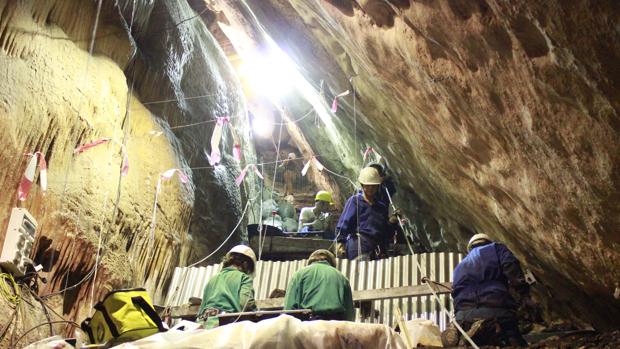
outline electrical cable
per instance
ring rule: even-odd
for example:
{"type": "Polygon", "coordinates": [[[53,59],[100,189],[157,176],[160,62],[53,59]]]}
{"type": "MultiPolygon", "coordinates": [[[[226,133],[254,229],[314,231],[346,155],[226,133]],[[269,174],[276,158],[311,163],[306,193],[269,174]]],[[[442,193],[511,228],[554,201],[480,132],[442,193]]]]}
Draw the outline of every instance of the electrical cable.
{"type": "Polygon", "coordinates": [[[186,278],[188,274],[189,269],[205,261],[219,251],[233,235],[242,222],[250,203],[254,201],[258,198],[258,195],[253,198],[248,200],[242,213],[242,214],[237,223],[231,232],[221,244],[213,251],[210,254],[198,261],[185,267],[184,266],[183,275],[180,280],[180,281],[170,297],[168,304],[164,310],[164,315],[170,308],[170,303],[178,301],[176,298],[181,285],[184,284],[186,278]]]}
{"type": "Polygon", "coordinates": [[[54,292],[41,296],[41,298],[46,299],[53,296],[58,295],[67,291],[73,289],[77,287],[92,277],[93,274],[95,270],[94,266],[81,280],[74,284],[61,290],[54,292]]]}
{"type": "MultiPolygon", "coordinates": [[[[275,187],[275,182],[277,173],[279,156],[280,156],[280,149],[282,137],[282,128],[284,123],[280,123],[278,142],[276,150],[276,161],[274,167],[274,172],[272,182],[272,186],[270,196],[270,200],[273,200],[273,198],[275,187]]],[[[258,260],[261,260],[263,247],[264,243],[266,239],[263,239],[261,244],[259,246],[259,256],[258,260]]],[[[283,114],[283,110],[280,110],[280,113],[283,114]]],[[[292,159],[288,159],[284,161],[289,161],[292,159]]],[[[259,230],[259,239],[261,234],[259,230]]],[[[266,235],[266,230],[265,232],[265,237],[266,235]]]]}
{"type": "Polygon", "coordinates": [[[12,347],[15,348],[18,342],[27,335],[34,330],[40,327],[45,325],[49,325],[59,323],[68,323],[72,325],[77,328],[80,328],[79,324],[73,321],[65,320],[58,320],[54,321],[49,321],[42,323],[39,324],[31,328],[25,332],[14,342],[12,342],[12,347]]]}
{"type": "Polygon", "coordinates": [[[205,261],[219,251],[233,235],[242,222],[245,215],[249,206],[250,202],[256,200],[257,196],[252,199],[249,199],[246,203],[245,207],[240,218],[235,226],[225,240],[213,251],[208,255],[200,260],[186,267],[186,268],[190,268],[195,266],[205,261]]]}
{"type": "Polygon", "coordinates": [[[20,296],[18,287],[12,275],[7,273],[0,273],[0,292],[8,301],[16,306],[20,303],[20,296]]]}
{"type": "MultiPolygon", "coordinates": [[[[437,294],[428,277],[424,276],[420,279],[429,287],[433,297],[437,303],[440,307],[443,314],[454,324],[457,329],[463,336],[475,349],[480,349],[471,338],[458,323],[455,318],[450,315],[445,306],[441,301],[437,294]]],[[[414,260],[420,275],[425,275],[419,262],[415,257],[415,253],[409,241],[409,237],[405,235],[405,239],[413,260],[414,260]]],[[[389,193],[386,187],[386,191],[391,205],[395,210],[395,206],[389,193]]],[[[398,219],[400,225],[403,230],[403,234],[405,234],[404,228],[400,219],[398,219]]]]}

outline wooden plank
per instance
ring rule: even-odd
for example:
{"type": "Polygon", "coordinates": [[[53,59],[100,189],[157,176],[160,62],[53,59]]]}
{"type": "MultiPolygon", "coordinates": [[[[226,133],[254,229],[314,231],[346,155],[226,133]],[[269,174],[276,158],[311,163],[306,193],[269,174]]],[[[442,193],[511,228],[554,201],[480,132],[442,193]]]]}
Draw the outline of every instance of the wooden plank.
{"type": "MultiPolygon", "coordinates": [[[[353,291],[353,297],[354,301],[367,301],[388,299],[395,298],[411,297],[428,296],[432,294],[427,284],[422,285],[407,286],[387,288],[353,291]]],[[[451,282],[443,282],[434,286],[435,292],[438,294],[443,294],[450,293],[451,289],[451,282]]]]}
{"type": "MultiPolygon", "coordinates": [[[[324,249],[329,248],[333,241],[332,240],[304,237],[269,236],[266,236],[263,245],[263,252],[276,252],[281,253],[298,252],[313,251],[317,249],[324,249]]],[[[250,240],[251,245],[258,247],[258,236],[253,236],[250,240]]]]}
{"type": "MultiPolygon", "coordinates": [[[[353,291],[353,298],[354,302],[358,302],[378,300],[394,298],[411,297],[427,296],[432,294],[426,284],[422,285],[406,286],[389,288],[353,291]]],[[[195,318],[200,305],[191,305],[187,304],[170,308],[172,318],[195,318]]],[[[259,309],[282,309],[284,305],[284,298],[273,298],[269,299],[257,300],[257,305],[259,309]]],[[[445,294],[450,293],[451,287],[451,282],[444,282],[433,285],[437,294],[445,294]]]]}

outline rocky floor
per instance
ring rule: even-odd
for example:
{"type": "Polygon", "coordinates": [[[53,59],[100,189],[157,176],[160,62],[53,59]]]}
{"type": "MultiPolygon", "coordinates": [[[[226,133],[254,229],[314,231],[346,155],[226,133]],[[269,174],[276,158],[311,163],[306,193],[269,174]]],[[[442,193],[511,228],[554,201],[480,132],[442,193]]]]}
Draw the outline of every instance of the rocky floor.
{"type": "Polygon", "coordinates": [[[546,348],[571,349],[601,348],[610,349],[615,349],[620,348],[620,330],[616,330],[611,332],[599,333],[594,332],[590,333],[584,333],[565,336],[553,336],[529,346],[529,348],[541,349],[546,348]]]}
{"type": "MultiPolygon", "coordinates": [[[[529,338],[528,339],[531,344],[526,348],[535,349],[591,349],[595,348],[608,349],[616,349],[620,348],[620,329],[617,330],[603,333],[591,332],[576,332],[572,334],[556,335],[540,340],[535,341],[529,338]]],[[[481,349],[493,349],[497,347],[489,346],[482,346],[481,349]]],[[[461,349],[465,347],[455,347],[451,349],[461,349]]],[[[516,349],[516,347],[506,347],[509,349],[516,349]]]]}

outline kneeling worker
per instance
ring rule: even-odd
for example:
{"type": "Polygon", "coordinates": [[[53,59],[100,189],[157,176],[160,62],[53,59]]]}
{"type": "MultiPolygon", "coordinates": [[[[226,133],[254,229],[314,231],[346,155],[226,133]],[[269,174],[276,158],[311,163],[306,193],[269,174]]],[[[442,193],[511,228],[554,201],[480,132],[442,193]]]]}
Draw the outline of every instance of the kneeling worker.
{"type": "Polygon", "coordinates": [[[299,219],[298,232],[321,231],[325,231],[330,228],[328,220],[329,216],[328,210],[333,201],[331,192],[322,190],[318,192],[315,197],[315,207],[305,207],[301,209],[299,219]]]}
{"type": "MultiPolygon", "coordinates": [[[[485,234],[476,234],[470,240],[468,246],[469,253],[456,267],[453,274],[453,289],[452,293],[456,314],[456,320],[466,330],[479,321],[480,326],[473,338],[478,345],[511,346],[527,346],[526,342],[519,332],[516,313],[519,303],[528,311],[535,306],[529,295],[529,286],[526,282],[519,262],[510,250],[504,245],[493,241],[485,234]],[[518,304],[513,297],[510,292],[511,287],[519,297],[518,304]]],[[[453,346],[457,343],[447,343],[453,346]]]]}
{"type": "Polygon", "coordinates": [[[219,273],[209,280],[204,290],[202,302],[198,314],[198,321],[206,321],[204,326],[209,329],[218,326],[218,321],[217,314],[227,312],[228,313],[248,311],[252,311],[256,310],[256,306],[254,296],[253,281],[250,276],[254,271],[256,260],[255,254],[250,247],[243,245],[237,245],[230,250],[223,259],[223,268],[219,273]]]}
{"type": "Polygon", "coordinates": [[[301,309],[310,309],[314,312],[310,320],[341,320],[354,321],[354,312],[351,287],[346,277],[336,268],[336,257],[328,250],[321,249],[312,253],[308,260],[308,265],[295,273],[289,283],[286,293],[284,308],[288,310],[301,309]]]}

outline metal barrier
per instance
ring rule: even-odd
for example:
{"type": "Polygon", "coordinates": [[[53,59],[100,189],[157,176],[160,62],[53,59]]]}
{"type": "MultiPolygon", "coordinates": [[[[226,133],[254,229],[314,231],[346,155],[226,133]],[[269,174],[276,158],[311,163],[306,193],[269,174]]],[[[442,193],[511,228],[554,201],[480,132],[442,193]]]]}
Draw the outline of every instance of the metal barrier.
{"type": "MultiPolygon", "coordinates": [[[[436,282],[452,282],[452,272],[463,257],[460,253],[426,253],[422,254],[393,257],[369,262],[353,261],[342,259],[338,261],[338,268],[349,280],[353,291],[391,288],[395,287],[421,285],[421,278],[425,276],[436,282]],[[415,260],[421,265],[423,276],[418,270],[415,260]]],[[[443,331],[450,321],[441,313],[441,307],[429,296],[405,297],[371,301],[375,316],[361,319],[360,310],[356,308],[356,322],[381,323],[392,326],[394,319],[394,307],[398,306],[407,319],[421,318],[433,320],[443,331]]],[[[166,305],[177,306],[187,302],[190,297],[202,297],[203,289],[210,278],[221,270],[221,264],[196,268],[176,268],[169,289],[168,297],[165,301],[166,305]],[[180,289],[175,293],[178,285],[180,289]]],[[[286,289],[287,285],[293,274],[306,265],[306,260],[294,261],[261,261],[257,263],[254,284],[257,299],[267,299],[274,288],[286,289]]],[[[452,309],[452,302],[448,294],[443,294],[438,297],[448,310],[452,309]]]]}

